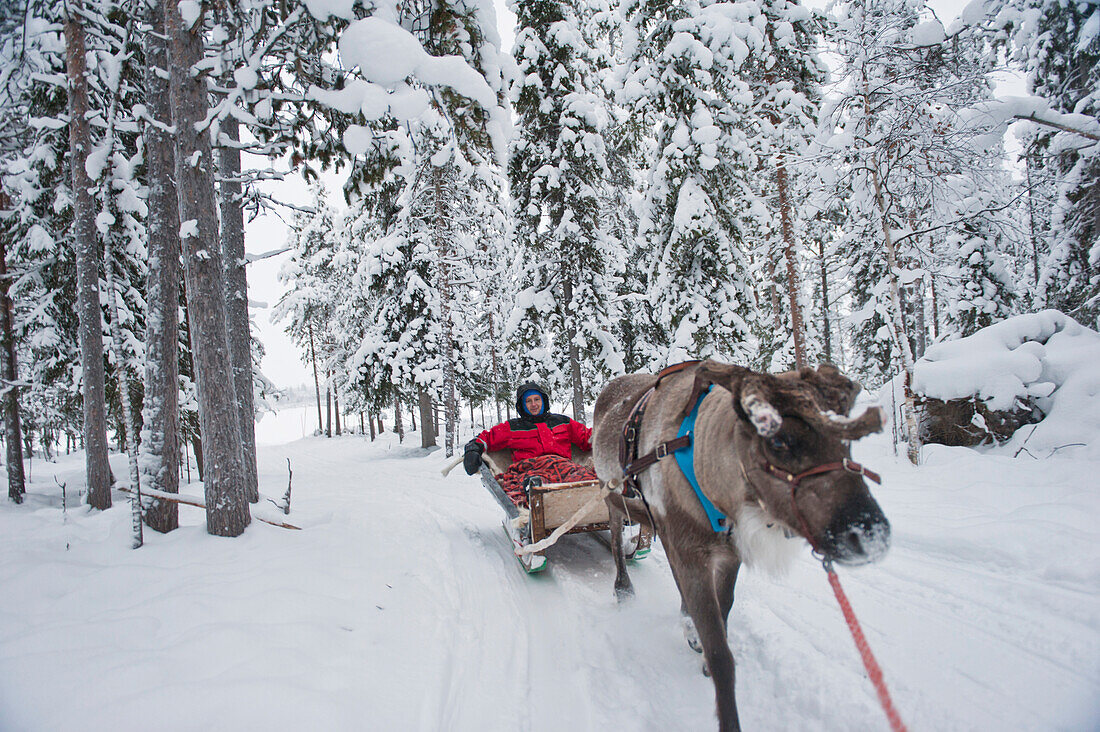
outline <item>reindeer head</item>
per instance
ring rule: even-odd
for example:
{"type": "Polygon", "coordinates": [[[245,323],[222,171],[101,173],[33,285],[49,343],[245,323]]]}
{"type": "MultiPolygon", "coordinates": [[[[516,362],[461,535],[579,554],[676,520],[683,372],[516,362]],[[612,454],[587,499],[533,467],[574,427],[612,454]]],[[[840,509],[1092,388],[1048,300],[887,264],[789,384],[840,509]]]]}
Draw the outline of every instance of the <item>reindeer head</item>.
{"type": "Polygon", "coordinates": [[[875,561],[884,555],[889,545],[890,525],[866,486],[862,469],[850,460],[849,442],[882,429],[881,411],[873,407],[854,419],[847,417],[860,387],[830,365],[773,375],[706,360],[697,371],[698,382],[719,384],[731,393],[737,417],[732,446],[738,476],[746,482],[747,499],[757,502],[763,510],[803,536],[826,557],[841,564],[856,565],[875,561]]]}

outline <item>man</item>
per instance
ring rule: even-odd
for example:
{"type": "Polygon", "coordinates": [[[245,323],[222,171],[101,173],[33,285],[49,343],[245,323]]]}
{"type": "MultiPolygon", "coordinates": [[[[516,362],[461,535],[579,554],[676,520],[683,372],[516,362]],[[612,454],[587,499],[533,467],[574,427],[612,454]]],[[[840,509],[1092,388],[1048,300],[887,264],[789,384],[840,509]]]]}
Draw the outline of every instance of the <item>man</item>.
{"type": "Polygon", "coordinates": [[[526,496],[522,483],[527,479],[536,475],[545,483],[595,479],[594,471],[571,462],[571,447],[575,446],[582,450],[591,451],[591,429],[582,424],[563,415],[548,413],[549,397],[545,389],[529,381],[517,389],[516,409],[520,416],[497,425],[481,433],[465,446],[463,466],[469,476],[477,473],[481,464],[481,455],[487,451],[511,449],[513,453],[513,464],[497,478],[511,501],[517,505],[526,505],[526,496]]]}

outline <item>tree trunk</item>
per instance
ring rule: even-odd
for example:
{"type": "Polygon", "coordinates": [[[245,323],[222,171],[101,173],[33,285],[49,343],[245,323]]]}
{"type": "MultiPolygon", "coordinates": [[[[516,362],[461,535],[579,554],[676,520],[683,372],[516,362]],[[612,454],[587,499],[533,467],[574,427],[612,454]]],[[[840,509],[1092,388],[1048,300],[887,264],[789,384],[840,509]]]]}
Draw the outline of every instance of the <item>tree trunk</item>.
{"type": "Polygon", "coordinates": [[[780,156],[776,170],[776,178],[787,273],[787,284],[795,357],[795,367],[800,370],[805,364],[802,316],[798,293],[798,280],[794,237],[788,179],[784,156],[780,156]]]}
{"type": "Polygon", "coordinates": [[[410,412],[411,428],[414,433],[417,429],[416,416],[416,410],[410,407],[410,412]]]}
{"type": "Polygon", "coordinates": [[[109,240],[105,242],[105,270],[108,293],[108,304],[111,312],[110,331],[117,371],[119,398],[122,409],[127,437],[127,450],[131,496],[132,528],[132,548],[138,548],[143,545],[142,518],[142,503],[138,451],[137,428],[130,396],[133,377],[122,348],[122,334],[119,321],[118,291],[113,250],[109,240]]]}
{"type": "Polygon", "coordinates": [[[245,471],[243,465],[238,411],[228,344],[224,274],[218,231],[211,144],[205,123],[209,110],[205,76],[191,72],[203,59],[202,14],[193,28],[185,28],[179,6],[185,0],[166,0],[165,22],[170,52],[170,92],[176,138],[176,179],[183,246],[184,271],[196,378],[200,427],[204,448],[209,448],[204,484],[208,533],[224,536],[239,536],[250,522],[245,471]]]}
{"type": "MultiPolygon", "coordinates": [[[[400,396],[395,396],[395,426],[394,428],[399,438],[399,443],[403,442],[404,434],[404,429],[401,411],[400,396]]],[[[381,414],[380,418],[379,433],[383,431],[381,423],[381,414]]]]}
{"type": "Polygon", "coordinates": [[[221,232],[224,273],[226,288],[226,312],[229,355],[232,368],[239,422],[246,495],[250,502],[255,503],[259,501],[256,455],[254,394],[246,267],[242,185],[240,181],[241,171],[241,157],[239,149],[239,123],[231,114],[221,122],[221,146],[219,151],[221,232]]]}
{"type": "MultiPolygon", "coordinates": [[[[147,229],[148,233],[148,271],[146,285],[147,310],[145,344],[146,348],[145,395],[143,406],[143,438],[141,442],[143,481],[149,488],[168,493],[178,493],[180,459],[179,366],[179,326],[180,250],[178,204],[174,188],[174,152],[172,139],[167,130],[171,125],[168,81],[160,73],[167,74],[168,54],[164,31],[163,4],[150,4],[148,21],[154,32],[145,34],[144,47],[146,62],[144,79],[148,93],[146,101],[153,122],[147,122],[143,132],[149,184],[147,229]]],[[[178,528],[178,503],[153,498],[143,512],[146,524],[160,533],[178,528]]]]}
{"type": "MultiPolygon", "coordinates": [[[[570,371],[572,386],[572,406],[574,419],[582,423],[586,422],[584,403],[584,392],[579,349],[576,342],[577,334],[577,327],[574,318],[570,314],[566,331],[566,337],[569,344],[568,348],[570,371]]],[[[563,287],[566,313],[571,313],[574,293],[574,287],[572,266],[567,265],[567,271],[562,273],[563,277],[563,287]]],[[[544,411],[549,412],[551,405],[545,404],[544,411]]]]}
{"type": "MultiPolygon", "coordinates": [[[[25,481],[23,461],[22,434],[18,394],[16,385],[18,378],[16,354],[14,343],[13,305],[9,295],[9,281],[6,263],[7,241],[0,237],[0,376],[3,383],[2,397],[0,401],[3,410],[4,432],[9,499],[18,504],[22,503],[25,492],[25,481]]],[[[0,207],[10,209],[10,198],[0,193],[0,207]]]]}
{"type": "Polygon", "coordinates": [[[312,323],[311,319],[307,323],[307,328],[309,336],[310,350],[315,382],[316,397],[318,417],[318,434],[322,434],[324,430],[324,426],[319,385],[319,378],[312,323]]]}
{"type": "Polygon", "coordinates": [[[1034,296],[1038,300],[1039,270],[1039,255],[1038,240],[1035,221],[1032,173],[1033,157],[1030,149],[1025,156],[1025,166],[1027,190],[1029,221],[1029,238],[1031,245],[1031,265],[1033,285],[1036,289],[1034,296]]]}
{"type": "Polygon", "coordinates": [[[436,434],[433,425],[434,425],[432,400],[429,394],[422,386],[418,386],[418,404],[420,413],[422,446],[424,448],[436,446],[436,434]]]}
{"type": "Polygon", "coordinates": [[[338,395],[338,392],[334,385],[333,390],[334,416],[335,420],[335,435],[340,436],[342,432],[340,415],[340,411],[338,395]]]}
{"type": "Polygon", "coordinates": [[[77,307],[79,320],[82,379],[84,438],[86,452],[87,496],[89,505],[100,510],[112,507],[109,475],[102,336],[103,332],[99,288],[100,257],[95,226],[95,212],[86,165],[92,145],[87,115],[89,108],[85,61],[86,53],[82,16],[84,9],[83,0],[70,0],[65,26],[68,90],[70,157],[73,203],[73,228],[77,270],[77,307]]]}
{"type": "Polygon", "coordinates": [[[871,173],[876,203],[879,210],[886,252],[891,310],[891,317],[886,319],[887,326],[902,358],[902,362],[905,373],[904,384],[905,414],[908,436],[907,456],[913,464],[918,464],[920,455],[921,441],[916,411],[915,396],[911,388],[911,381],[915,362],[904,323],[904,312],[902,307],[900,289],[897,274],[898,264],[880,181],[877,169],[872,166],[871,173]]]}
{"type": "Polygon", "coordinates": [[[821,244],[821,254],[819,262],[819,269],[822,309],[822,336],[824,340],[824,355],[825,361],[832,363],[831,327],[829,313],[830,304],[828,293],[828,281],[827,266],[825,256],[825,245],[823,241],[821,244]]]}
{"type": "Polygon", "coordinates": [[[455,351],[453,339],[453,328],[451,320],[451,305],[453,298],[451,275],[451,235],[446,207],[443,198],[442,171],[438,166],[433,168],[433,182],[435,201],[433,228],[439,260],[439,281],[437,286],[439,294],[443,332],[442,354],[443,362],[445,425],[446,431],[445,454],[448,458],[454,454],[458,421],[458,406],[456,398],[455,371],[455,351]]]}
{"type": "Polygon", "coordinates": [[[326,419],[325,432],[325,436],[331,438],[333,433],[332,428],[332,413],[333,409],[332,404],[332,388],[328,381],[329,377],[326,375],[325,408],[326,419]]]}
{"type": "MultiPolygon", "coordinates": [[[[191,438],[192,451],[195,457],[196,470],[199,481],[203,481],[204,473],[203,446],[200,434],[193,434],[191,438]]],[[[190,473],[188,479],[190,483],[190,473]]]]}

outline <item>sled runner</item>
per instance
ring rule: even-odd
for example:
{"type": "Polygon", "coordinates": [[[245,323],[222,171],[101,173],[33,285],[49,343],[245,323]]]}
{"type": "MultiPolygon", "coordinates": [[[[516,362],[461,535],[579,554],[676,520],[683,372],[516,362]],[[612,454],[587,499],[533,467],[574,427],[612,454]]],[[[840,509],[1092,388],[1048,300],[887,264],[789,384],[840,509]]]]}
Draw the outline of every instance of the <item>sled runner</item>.
{"type": "MultiPolygon", "coordinates": [[[[508,449],[483,453],[480,475],[484,484],[506,511],[504,527],[515,549],[538,542],[566,523],[595,496],[601,491],[598,479],[557,483],[543,483],[537,478],[527,480],[523,488],[529,508],[518,507],[506,493],[497,478],[512,462],[512,452],[508,449]]],[[[603,501],[599,501],[584,513],[567,533],[572,534],[595,532],[609,529],[607,507],[603,501]]],[[[641,531],[637,525],[627,525],[624,539],[630,543],[625,549],[628,560],[638,560],[649,554],[651,537],[648,531],[641,531]]],[[[517,557],[527,573],[538,573],[547,566],[544,551],[517,557]]],[[[580,465],[591,466],[591,452],[574,450],[572,460],[580,465]]]]}

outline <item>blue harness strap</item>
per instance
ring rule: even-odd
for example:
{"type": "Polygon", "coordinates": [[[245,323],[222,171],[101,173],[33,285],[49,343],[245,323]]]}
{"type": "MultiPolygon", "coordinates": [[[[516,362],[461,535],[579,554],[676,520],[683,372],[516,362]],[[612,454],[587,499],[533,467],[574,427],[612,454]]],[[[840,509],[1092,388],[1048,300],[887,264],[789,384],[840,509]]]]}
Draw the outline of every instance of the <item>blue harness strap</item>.
{"type": "Polygon", "coordinates": [[[692,438],[690,444],[674,453],[677,462],[682,472],[692,487],[714,531],[720,533],[726,531],[726,516],[714,506],[701,489],[695,474],[694,463],[694,444],[693,431],[700,404],[714,386],[710,385],[699,397],[691,411],[684,419],[679,429],[678,437],[691,434],[692,438]]]}

